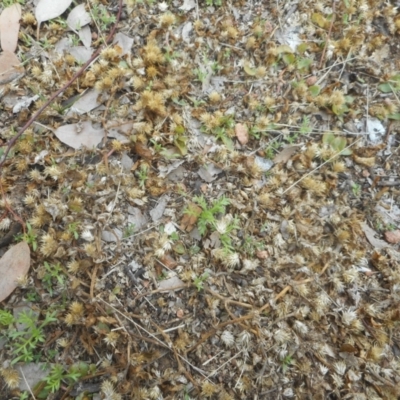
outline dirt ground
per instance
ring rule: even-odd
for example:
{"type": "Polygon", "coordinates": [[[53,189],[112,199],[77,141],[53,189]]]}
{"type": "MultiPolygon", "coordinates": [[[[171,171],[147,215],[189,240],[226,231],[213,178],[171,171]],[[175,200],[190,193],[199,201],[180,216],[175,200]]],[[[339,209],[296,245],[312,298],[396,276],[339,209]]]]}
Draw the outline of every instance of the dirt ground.
{"type": "Polygon", "coordinates": [[[398,399],[400,395],[400,111],[399,3],[392,1],[352,0],[328,1],[128,0],[26,1],[2,1],[0,11],[14,11],[0,18],[0,76],[1,212],[0,309],[0,386],[3,399],[183,399],[398,399]]]}

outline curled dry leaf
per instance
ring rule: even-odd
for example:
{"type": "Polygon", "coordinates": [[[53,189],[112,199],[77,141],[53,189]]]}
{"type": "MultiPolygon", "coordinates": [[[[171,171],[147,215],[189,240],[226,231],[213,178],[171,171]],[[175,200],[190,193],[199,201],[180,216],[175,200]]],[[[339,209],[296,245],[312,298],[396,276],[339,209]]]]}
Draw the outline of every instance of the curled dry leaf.
{"type": "Polygon", "coordinates": [[[85,10],[85,5],[83,4],[79,4],[81,5],[76,6],[69,14],[67,18],[67,24],[70,29],[76,32],[82,29],[83,27],[91,22],[91,18],[89,13],[85,10]]]}
{"type": "Polygon", "coordinates": [[[390,243],[395,244],[400,243],[400,230],[396,230],[392,231],[388,231],[384,233],[385,240],[390,243]]]}
{"type": "Polygon", "coordinates": [[[135,145],[135,151],[139,156],[148,161],[151,161],[153,157],[153,154],[149,148],[145,145],[139,142],[136,142],[135,145]]]}
{"type": "Polygon", "coordinates": [[[275,164],[282,162],[287,162],[291,157],[300,147],[301,146],[290,146],[286,147],[275,156],[273,160],[275,164]]]}
{"type": "Polygon", "coordinates": [[[191,212],[190,214],[184,214],[184,215],[181,221],[180,228],[188,232],[192,231],[197,221],[198,217],[201,213],[202,212],[202,208],[196,204],[195,203],[191,203],[188,208],[192,211],[191,212]]]}
{"type": "Polygon", "coordinates": [[[5,299],[14,291],[17,286],[17,280],[27,274],[30,266],[30,250],[28,244],[25,242],[20,242],[9,249],[0,260],[0,302],[5,299]]]}
{"type": "Polygon", "coordinates": [[[38,24],[38,28],[42,22],[55,18],[56,18],[65,12],[72,2],[72,0],[56,0],[58,1],[50,0],[40,0],[36,7],[35,14],[38,24]]]}
{"type": "Polygon", "coordinates": [[[18,57],[13,53],[9,51],[3,51],[0,56],[0,85],[4,85],[22,77],[24,74],[24,68],[20,64],[18,57]]]}
{"type": "Polygon", "coordinates": [[[354,155],[354,161],[358,164],[368,167],[371,167],[375,165],[376,164],[376,160],[375,157],[359,157],[356,155],[354,155]]]}
{"type": "Polygon", "coordinates": [[[388,247],[387,243],[382,240],[375,238],[375,236],[378,233],[371,228],[370,228],[366,222],[362,222],[364,223],[361,223],[361,228],[362,228],[365,235],[372,246],[376,249],[382,249],[388,247]]]}
{"type": "Polygon", "coordinates": [[[122,50],[122,54],[120,55],[125,55],[130,54],[130,52],[134,42],[134,39],[120,32],[118,32],[115,36],[113,43],[114,44],[118,44],[122,50]]]}
{"type": "Polygon", "coordinates": [[[178,264],[176,260],[170,255],[168,254],[164,254],[160,261],[168,268],[170,269],[174,269],[178,264]]]}
{"type": "Polygon", "coordinates": [[[20,26],[19,21],[21,17],[21,8],[20,4],[16,3],[4,9],[0,16],[0,39],[1,47],[3,51],[8,51],[14,53],[17,47],[18,37],[20,26]]]}
{"type": "Polygon", "coordinates": [[[100,143],[104,136],[104,129],[95,129],[90,121],[86,121],[82,123],[71,124],[62,126],[58,128],[55,132],[56,137],[62,142],[75,149],[78,149],[83,146],[90,149],[97,146],[100,143]]]}
{"type": "Polygon", "coordinates": [[[248,143],[249,139],[249,134],[247,126],[243,124],[239,123],[235,125],[235,132],[236,136],[241,144],[244,145],[248,143]]]}
{"type": "Polygon", "coordinates": [[[178,277],[177,276],[173,276],[173,277],[163,280],[159,282],[159,290],[168,292],[169,291],[173,291],[178,290],[184,287],[185,283],[178,277]]]}

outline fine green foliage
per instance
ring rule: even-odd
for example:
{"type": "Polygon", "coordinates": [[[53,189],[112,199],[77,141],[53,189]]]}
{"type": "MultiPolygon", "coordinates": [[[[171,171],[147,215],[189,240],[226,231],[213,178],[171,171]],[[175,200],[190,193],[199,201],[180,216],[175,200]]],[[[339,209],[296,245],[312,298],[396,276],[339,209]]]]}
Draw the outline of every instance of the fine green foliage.
{"type": "Polygon", "coordinates": [[[66,277],[62,268],[60,264],[56,264],[52,265],[44,261],[43,271],[42,282],[45,289],[53,296],[55,286],[64,287],[66,281],[66,277]]]}
{"type": "Polygon", "coordinates": [[[91,11],[92,15],[98,26],[101,32],[103,32],[107,30],[110,26],[116,22],[116,16],[112,14],[110,14],[104,5],[100,4],[94,4],[91,9],[91,11]]]}
{"type": "Polygon", "coordinates": [[[25,0],[1,0],[0,5],[1,7],[6,8],[16,3],[23,4],[21,5],[25,4],[25,0]]]}
{"type": "Polygon", "coordinates": [[[359,197],[359,196],[361,192],[361,185],[356,183],[353,183],[352,186],[352,190],[353,194],[355,197],[359,197]]]}
{"type": "Polygon", "coordinates": [[[146,181],[148,178],[148,169],[147,165],[142,165],[139,171],[137,171],[137,175],[139,180],[139,186],[143,189],[145,186],[146,181]]]}
{"type": "Polygon", "coordinates": [[[379,85],[378,84],[378,88],[381,92],[385,93],[389,93],[396,92],[400,90],[400,74],[396,74],[391,77],[390,80],[379,85]]]}
{"type": "Polygon", "coordinates": [[[37,236],[36,232],[32,227],[29,222],[26,222],[26,231],[24,234],[20,234],[16,236],[16,240],[19,241],[24,241],[29,245],[31,246],[33,251],[36,251],[38,246],[37,241],[37,236]]]}
{"type": "Polygon", "coordinates": [[[131,223],[129,223],[127,227],[125,227],[123,234],[123,238],[127,238],[133,235],[135,231],[135,224],[131,223]]]}
{"type": "Polygon", "coordinates": [[[44,380],[46,382],[45,389],[46,390],[52,393],[54,393],[58,391],[60,387],[63,380],[67,380],[71,383],[77,381],[81,375],[81,373],[77,371],[72,370],[72,371],[67,372],[63,366],[59,364],[54,365],[49,374],[44,380]]]}
{"type": "Polygon", "coordinates": [[[323,136],[322,142],[330,147],[341,155],[349,155],[353,154],[351,149],[346,149],[347,143],[346,138],[341,136],[337,136],[332,133],[325,133],[323,136]]]}
{"type": "Polygon", "coordinates": [[[229,205],[230,203],[229,199],[223,196],[219,199],[214,201],[211,206],[208,206],[207,202],[203,196],[195,196],[192,200],[196,203],[202,208],[202,211],[199,213],[190,207],[184,211],[186,214],[191,215],[198,217],[197,223],[200,234],[203,235],[207,232],[207,227],[211,226],[215,226],[216,222],[216,214],[225,214],[225,207],[229,205]]]}
{"type": "Polygon", "coordinates": [[[76,240],[79,238],[78,227],[79,223],[77,222],[75,222],[68,225],[68,231],[73,235],[76,240]]]}
{"type": "Polygon", "coordinates": [[[283,358],[282,363],[282,371],[285,373],[293,363],[294,362],[293,358],[289,355],[287,355],[287,356],[283,358]]]}
{"type": "Polygon", "coordinates": [[[222,4],[222,0],[206,0],[207,7],[208,6],[213,6],[213,5],[217,6],[221,6],[222,4]]]}
{"type": "Polygon", "coordinates": [[[218,118],[216,122],[217,122],[216,126],[212,127],[208,127],[205,125],[201,127],[202,131],[206,133],[211,134],[217,138],[215,139],[221,140],[226,147],[231,151],[234,149],[233,142],[231,138],[233,129],[235,125],[234,115],[225,115],[218,118]]]}
{"type": "Polygon", "coordinates": [[[201,275],[201,276],[194,278],[193,283],[195,287],[196,287],[198,291],[201,291],[204,287],[203,283],[206,281],[209,276],[208,272],[206,272],[201,275]]]}
{"type": "Polygon", "coordinates": [[[221,244],[226,253],[230,253],[234,251],[234,247],[232,243],[231,233],[239,228],[239,218],[234,217],[227,222],[223,220],[214,223],[214,227],[220,234],[219,239],[221,242],[221,244]]]}
{"type": "Polygon", "coordinates": [[[6,326],[11,324],[14,322],[14,318],[12,314],[9,312],[5,310],[0,310],[0,325],[6,325],[6,326]]]}
{"type": "Polygon", "coordinates": [[[55,317],[55,313],[46,313],[44,321],[39,321],[38,315],[31,310],[27,311],[22,311],[16,318],[11,314],[8,311],[0,310],[0,324],[4,327],[0,332],[0,336],[4,337],[7,341],[8,346],[9,346],[14,357],[10,363],[14,364],[21,361],[24,362],[31,362],[37,360],[38,349],[45,340],[46,336],[43,329],[52,322],[58,321],[55,317]],[[16,328],[16,323],[23,327],[19,329],[16,328]]]}

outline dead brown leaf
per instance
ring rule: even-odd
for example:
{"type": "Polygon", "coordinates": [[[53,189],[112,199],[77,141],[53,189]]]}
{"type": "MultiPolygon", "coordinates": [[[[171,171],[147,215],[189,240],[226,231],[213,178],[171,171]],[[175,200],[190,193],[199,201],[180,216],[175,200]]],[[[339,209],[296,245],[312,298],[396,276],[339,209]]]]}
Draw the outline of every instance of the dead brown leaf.
{"type": "Polygon", "coordinates": [[[202,208],[196,204],[192,202],[189,206],[189,208],[193,213],[190,215],[185,213],[181,221],[180,228],[185,231],[189,232],[193,229],[195,224],[196,224],[198,217],[201,213],[202,212],[202,208]]]}
{"type": "Polygon", "coordinates": [[[138,155],[144,159],[148,161],[151,161],[153,157],[153,155],[151,151],[148,147],[143,144],[139,142],[136,142],[135,145],[135,150],[138,155]]]}
{"type": "Polygon", "coordinates": [[[377,235],[376,231],[369,227],[367,223],[363,222],[361,225],[365,235],[370,243],[374,248],[381,249],[388,247],[387,243],[382,240],[375,238],[375,235],[377,235]]]}
{"type": "Polygon", "coordinates": [[[354,155],[354,161],[359,164],[364,166],[371,167],[375,165],[376,164],[376,160],[375,157],[359,157],[356,155],[354,155]]]}
{"type": "Polygon", "coordinates": [[[395,230],[393,231],[388,231],[384,232],[384,236],[386,241],[389,243],[395,244],[400,243],[400,230],[395,230]]]}
{"type": "Polygon", "coordinates": [[[0,39],[1,47],[3,51],[8,51],[14,53],[17,47],[18,37],[20,26],[19,21],[21,17],[21,8],[20,4],[16,3],[4,9],[0,16],[0,39]]]}
{"type": "Polygon", "coordinates": [[[290,158],[297,150],[301,146],[290,146],[286,147],[275,156],[273,160],[275,162],[273,163],[287,162],[290,158]]]}
{"type": "Polygon", "coordinates": [[[0,85],[4,85],[11,82],[16,79],[20,78],[24,73],[24,68],[20,64],[18,57],[13,53],[9,51],[3,51],[0,56],[0,85]]]}
{"type": "Polygon", "coordinates": [[[165,254],[161,259],[160,261],[168,268],[170,269],[174,269],[178,264],[176,260],[170,255],[169,254],[165,254]]]}
{"type": "Polygon", "coordinates": [[[249,135],[247,126],[243,124],[239,123],[235,125],[235,132],[236,136],[241,144],[244,145],[248,143],[249,139],[249,135]]]}
{"type": "Polygon", "coordinates": [[[0,302],[5,299],[14,291],[17,286],[17,280],[27,274],[30,266],[30,250],[28,244],[25,242],[20,242],[9,249],[0,260],[0,302]]]}

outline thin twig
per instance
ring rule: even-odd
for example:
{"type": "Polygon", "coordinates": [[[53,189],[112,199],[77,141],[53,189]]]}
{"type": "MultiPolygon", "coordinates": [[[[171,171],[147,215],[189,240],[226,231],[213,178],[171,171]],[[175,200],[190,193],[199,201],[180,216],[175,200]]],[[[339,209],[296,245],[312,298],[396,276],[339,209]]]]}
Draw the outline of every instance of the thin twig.
{"type": "Polygon", "coordinates": [[[30,387],[29,383],[27,381],[23,371],[21,367],[19,367],[21,374],[28,389],[28,390],[30,393],[33,399],[34,400],[36,400],[36,398],[30,387]]]}

